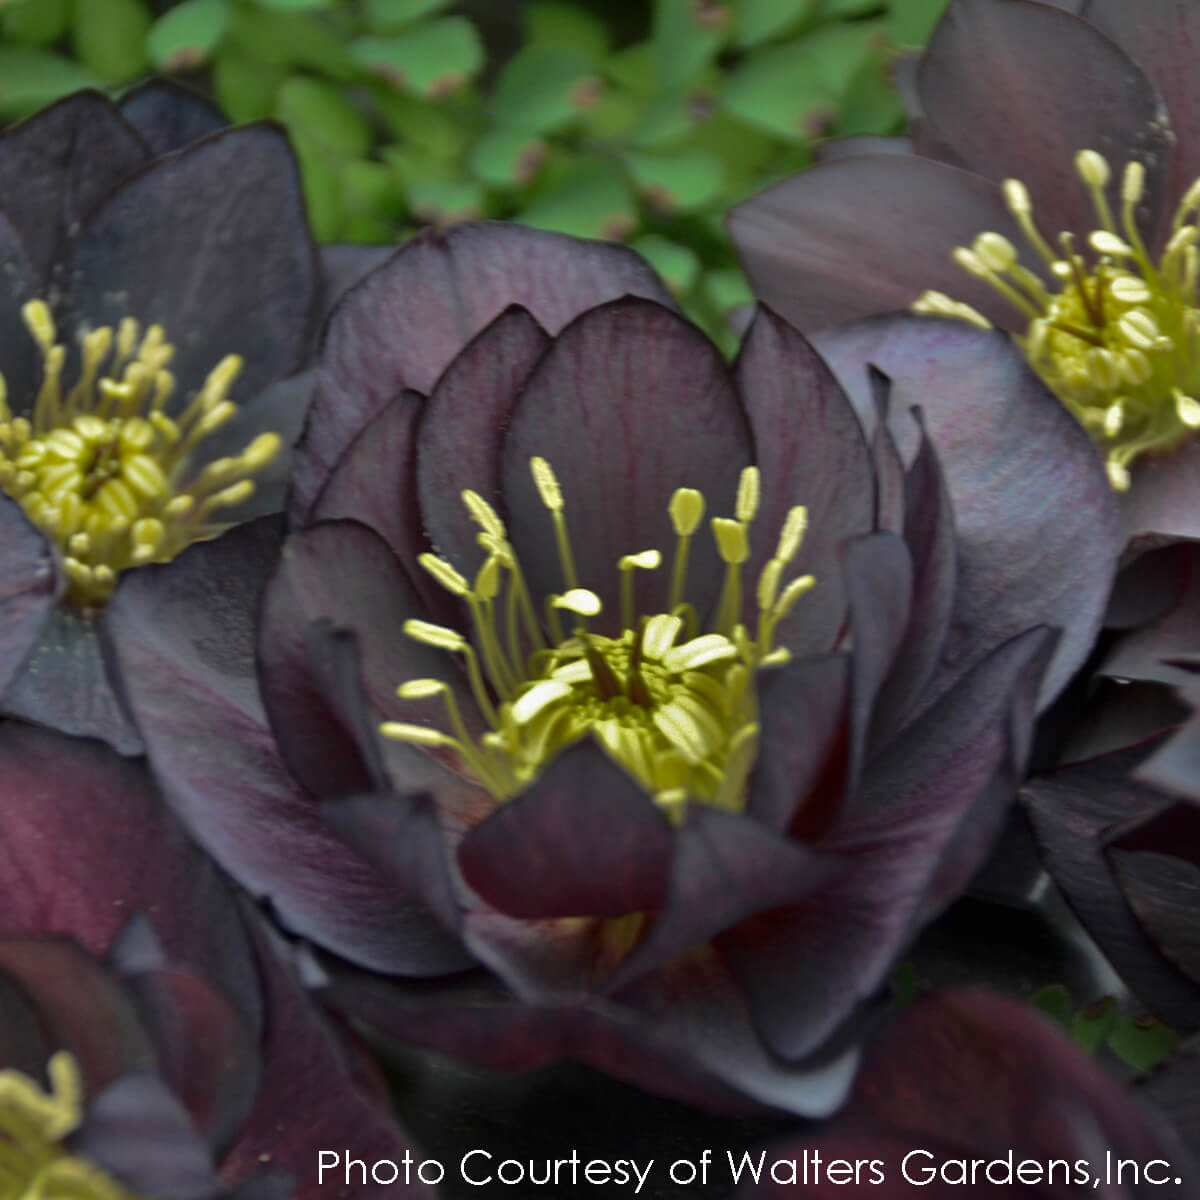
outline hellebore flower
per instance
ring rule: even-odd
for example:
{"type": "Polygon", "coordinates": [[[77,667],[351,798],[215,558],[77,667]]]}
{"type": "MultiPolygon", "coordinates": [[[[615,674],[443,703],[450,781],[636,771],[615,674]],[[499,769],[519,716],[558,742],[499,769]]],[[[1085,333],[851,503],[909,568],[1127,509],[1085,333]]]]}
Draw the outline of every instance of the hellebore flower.
{"type": "MultiPolygon", "coordinates": [[[[375,1084],[369,1062],[341,1044],[275,951],[272,937],[211,861],[187,839],[156,793],[147,770],[99,744],[8,721],[0,725],[0,799],[5,815],[5,839],[0,858],[0,1163],[5,1196],[73,1195],[88,1200],[127,1200],[137,1196],[184,1200],[218,1195],[275,1198],[367,1194],[368,1189],[319,1184],[313,1165],[318,1148],[351,1145],[375,1158],[401,1159],[408,1143],[386,1112],[386,1093],[375,1084]]],[[[430,1190],[416,1184],[399,1194],[425,1197],[430,1190]]]]}
{"type": "Polygon", "coordinates": [[[268,124],[220,131],[220,117],[204,103],[160,84],[134,93],[120,109],[93,91],[69,97],[0,136],[0,258],[4,271],[0,313],[0,545],[6,583],[0,603],[0,703],[5,711],[78,734],[101,737],[128,754],[140,744],[111,687],[95,634],[106,603],[123,574],[142,563],[168,560],[193,541],[212,537],[234,521],[281,507],[285,474],[281,453],[299,429],[309,386],[297,373],[309,351],[318,298],[317,273],[295,163],[282,131],[268,124]]]}
{"type": "Polygon", "coordinates": [[[1200,41],[1200,7],[1191,0],[1152,0],[1134,5],[1098,0],[1076,4],[1082,15],[1032,0],[953,0],[918,67],[915,84],[918,113],[911,145],[862,154],[853,142],[816,168],[777,185],[733,211],[729,225],[757,294],[805,331],[901,308],[1009,330],[1029,361],[1096,442],[1114,488],[1121,492],[1125,538],[1195,537],[1200,506],[1200,315],[1197,216],[1200,206],[1200,93],[1192,68],[1200,41]]]}
{"type": "Polygon", "coordinates": [[[909,1196],[915,1186],[936,1198],[1003,1190],[1030,1197],[1102,1194],[1113,1198],[1152,1195],[1166,1185],[1179,1197],[1200,1197],[1200,1165],[1194,1158],[1193,1126],[1174,1123],[1150,1104],[1139,1104],[1039,1014],[1022,1004],[984,991],[933,991],[918,998],[869,1047],[850,1102],[834,1121],[814,1138],[765,1151],[756,1184],[750,1167],[759,1168],[759,1155],[748,1156],[737,1197],[792,1196],[797,1182],[815,1196],[909,1196]]]}
{"type": "MultiPolygon", "coordinates": [[[[419,238],[346,295],[328,326],[308,430],[297,452],[292,531],[273,570],[279,527],[259,521],[129,578],[109,610],[118,636],[156,613],[156,637],[117,643],[128,698],[167,796],[208,850],[252,892],[268,896],[283,925],[329,952],[327,997],[381,1031],[495,1066],[522,1068],[561,1057],[580,1057],[637,1083],[708,1104],[758,1103],[823,1114],[839,1102],[852,1063],[838,1053],[905,942],[966,883],[1015,793],[1038,689],[1055,638],[1039,624],[1068,614],[1061,598],[1020,585],[1046,548],[1038,535],[1005,543],[1010,580],[980,585],[972,551],[959,543],[936,456],[911,413],[907,466],[884,418],[868,439],[848,398],[803,338],[768,310],[756,316],[735,366],[664,303],[660,284],[626,252],[509,227],[477,226],[419,238]],[[220,600],[212,616],[191,625],[196,590],[220,600]],[[248,634],[262,590],[255,689],[248,634]]],[[[967,329],[955,346],[1015,405],[1049,399],[1002,339],[967,329]]],[[[1080,530],[1070,604],[1097,621],[1113,557],[1103,520],[1080,530]]],[[[1047,483],[1063,507],[1107,498],[1103,475],[1085,444],[1047,483]]],[[[1000,452],[976,495],[977,510],[1017,518],[1027,484],[1000,452]]],[[[1053,669],[1072,672],[1088,646],[1074,643],[1053,669]]],[[[923,358],[929,390],[949,385],[923,358]]],[[[885,419],[887,381],[876,375],[876,400],[885,419]]]]}

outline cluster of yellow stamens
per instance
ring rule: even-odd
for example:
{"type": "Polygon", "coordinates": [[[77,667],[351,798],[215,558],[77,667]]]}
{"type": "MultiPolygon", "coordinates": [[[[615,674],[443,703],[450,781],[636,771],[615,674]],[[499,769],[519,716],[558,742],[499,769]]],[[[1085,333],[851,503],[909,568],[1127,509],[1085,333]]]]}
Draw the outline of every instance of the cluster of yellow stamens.
{"type": "Polygon", "coordinates": [[[475,633],[474,644],[455,629],[410,619],[404,629],[415,640],[463,656],[474,698],[490,729],[477,742],[469,735],[447,684],[437,679],[409,680],[397,689],[401,699],[442,697],[454,735],[416,723],[385,722],[384,734],[412,744],[452,748],[464,768],[501,800],[524,789],[559,751],[588,732],[675,818],[690,798],[735,811],[744,805],[746,784],[756,753],[759,728],[753,673],[788,661],[788,650],[773,646],[774,630],[815,582],[811,574],[797,577],[781,588],[783,571],[799,551],[806,527],[806,509],[790,509],[773,558],[762,571],[757,586],[757,628],[753,638],[742,622],[742,565],[749,556],[748,530],[759,506],[759,473],[753,466],[742,472],[733,517],[712,520],[713,535],[727,572],[710,632],[701,633],[695,607],[684,600],[691,539],[703,518],[706,503],[698,491],[683,487],[673,494],[668,509],[677,538],[667,612],[638,616],[634,599],[634,572],[659,568],[663,557],[653,548],[619,559],[622,633],[613,638],[588,631],[588,621],[601,613],[600,596],[579,584],[559,485],[547,461],[532,459],[534,482],[552,520],[565,587],[544,601],[545,636],[503,522],[476,492],[464,491],[463,502],[481,530],[477,539],[487,555],[472,586],[450,563],[433,554],[421,555],[421,564],[444,587],[468,605],[475,633]],[[563,629],[564,613],[573,624],[569,633],[563,629]],[[496,625],[502,609],[504,637],[496,625]]]}
{"type": "Polygon", "coordinates": [[[278,454],[282,440],[274,433],[259,434],[238,456],[217,459],[195,473],[188,465],[198,444],[237,413],[227,393],[242,365],[239,356],[225,356],[182,412],[172,418],[165,410],[175,382],[167,367],[174,353],[160,326],[150,326],[141,337],[138,322],[126,317],[117,328],[96,327],[81,338],[79,378],[65,395],[62,379],[66,358],[47,305],[39,300],[26,303],[21,314],[43,357],[43,380],[29,416],[13,416],[0,375],[0,486],[20,503],[27,515],[58,547],[67,581],[69,600],[82,610],[104,603],[122,570],[149,562],[169,560],[190,543],[215,536],[228,526],[213,519],[217,510],[241,503],[254,492],[252,476],[278,454]]]}
{"type": "MultiPolygon", "coordinates": [[[[1100,227],[1088,234],[1086,258],[1069,232],[1058,233],[1056,249],[1047,242],[1034,223],[1028,190],[1013,178],[1004,182],[1005,201],[1030,245],[1045,265],[1051,284],[1020,263],[1013,243],[996,232],[981,232],[970,248],[957,247],[953,257],[966,271],[986,282],[1030,320],[1025,335],[1017,339],[1032,366],[1079,420],[1104,452],[1110,481],[1118,491],[1129,488],[1129,464],[1142,453],[1173,448],[1200,426],[1200,313],[1197,307],[1197,282],[1200,275],[1200,179],[1190,187],[1175,214],[1170,236],[1156,264],[1138,232],[1135,214],[1144,190],[1144,168],[1136,161],[1127,164],[1122,178],[1120,223],[1114,219],[1105,191],[1111,175],[1107,161],[1094,150],[1081,150],[1074,159],[1077,173],[1090,194],[1100,227]]],[[[912,307],[918,313],[956,317],[988,328],[989,322],[974,309],[939,292],[925,292],[912,307]]]]}
{"type": "Polygon", "coordinates": [[[0,1070],[0,1200],[132,1200],[130,1193],[99,1168],[68,1153],[60,1143],[82,1123],[82,1085],[76,1061],[67,1053],[58,1052],[49,1060],[48,1069],[52,1090],[48,1093],[23,1074],[11,1069],[0,1070]]]}

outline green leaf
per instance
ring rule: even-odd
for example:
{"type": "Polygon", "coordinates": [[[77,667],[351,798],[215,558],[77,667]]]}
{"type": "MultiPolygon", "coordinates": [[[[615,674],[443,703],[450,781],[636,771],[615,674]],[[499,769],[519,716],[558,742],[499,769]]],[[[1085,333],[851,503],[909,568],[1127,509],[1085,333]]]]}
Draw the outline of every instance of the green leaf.
{"type": "Polygon", "coordinates": [[[736,24],[735,46],[741,49],[747,49],[776,38],[790,31],[810,14],[815,6],[815,0],[733,0],[736,24]]]}
{"type": "Polygon", "coordinates": [[[892,36],[898,44],[911,46],[925,46],[947,6],[949,0],[891,0],[888,23],[892,36]]]}
{"type": "Polygon", "coordinates": [[[847,136],[855,134],[891,134],[902,128],[905,117],[904,107],[890,77],[890,54],[882,48],[873,48],[864,59],[850,82],[843,100],[840,114],[832,132],[838,136],[847,136]]]}
{"type": "Polygon", "coordinates": [[[1071,1029],[1073,1019],[1072,1012],[1073,1005],[1069,991],[1064,985],[1054,984],[1042,988],[1031,998],[1031,1004],[1044,1015],[1067,1031],[1071,1029]]]}
{"type": "Polygon", "coordinates": [[[489,111],[497,122],[535,133],[547,132],[567,124],[595,99],[595,80],[590,59],[584,54],[534,45],[526,47],[516,53],[502,69],[489,104],[489,111]]]}
{"type": "Polygon", "coordinates": [[[447,7],[451,0],[366,0],[364,16],[366,28],[373,33],[384,34],[397,33],[416,20],[447,7]]]}
{"type": "Polygon", "coordinates": [[[464,153],[474,133],[467,121],[459,119],[443,105],[401,92],[377,80],[369,80],[367,86],[373,104],[391,131],[401,142],[420,148],[421,152],[440,159],[457,159],[464,153]]]}
{"type": "Polygon", "coordinates": [[[293,134],[292,141],[299,163],[310,224],[317,242],[329,242],[339,237],[343,218],[339,165],[332,160],[323,146],[302,134],[293,134]]]}
{"type": "Polygon", "coordinates": [[[329,9],[336,4],[338,0],[253,0],[259,7],[264,9],[286,11],[298,11],[322,9],[329,9]]]}
{"type": "Polygon", "coordinates": [[[481,182],[492,187],[509,189],[528,184],[535,178],[548,152],[547,143],[540,138],[523,130],[502,128],[488,132],[471,150],[468,160],[469,169],[481,182]]]}
{"type": "Polygon", "coordinates": [[[1125,1062],[1139,1071],[1148,1071],[1160,1063],[1178,1047],[1181,1038],[1172,1030],[1151,1017],[1133,1018],[1123,1014],[1117,1017],[1107,1040],[1108,1048],[1125,1062]]]}
{"type": "Polygon", "coordinates": [[[457,180],[445,183],[432,181],[414,184],[408,191],[408,204],[414,215],[424,221],[441,226],[458,221],[478,219],[484,211],[484,198],[481,188],[472,181],[457,180]]]}
{"type": "MultiPolygon", "coordinates": [[[[885,7],[884,0],[819,0],[816,19],[821,22],[845,21],[868,16],[880,15],[885,7]]],[[[903,4],[907,0],[900,0],[903,4]]]]}
{"type": "Polygon", "coordinates": [[[49,46],[64,36],[70,26],[72,17],[72,0],[11,0],[7,5],[0,3],[0,38],[23,46],[40,47],[49,46]]]}
{"type": "Polygon", "coordinates": [[[660,147],[681,140],[705,124],[712,117],[714,104],[712,94],[697,80],[684,87],[666,90],[653,98],[645,108],[632,134],[632,139],[638,147],[647,149],[660,147]]]}
{"type": "Polygon", "coordinates": [[[609,160],[585,158],[565,164],[556,173],[556,177],[516,219],[527,225],[581,237],[623,240],[636,232],[638,225],[637,207],[629,187],[622,176],[609,160]]]}
{"type": "Polygon", "coordinates": [[[448,95],[458,90],[481,69],[484,61],[484,49],[475,26],[464,17],[446,17],[416,26],[409,32],[393,38],[370,36],[357,39],[348,45],[351,56],[372,74],[393,86],[418,95],[433,97],[448,95]]]}
{"type": "MultiPolygon", "coordinates": [[[[702,286],[705,293],[716,310],[724,316],[754,302],[754,295],[743,273],[738,268],[724,268],[706,272],[702,286]]],[[[898,981],[895,986],[901,987],[898,981]]]]}
{"type": "Polygon", "coordinates": [[[334,85],[305,76],[294,76],[284,83],[278,93],[276,115],[295,133],[301,133],[319,143],[330,153],[361,159],[369,153],[372,143],[371,129],[366,118],[334,85]]]}
{"type": "Polygon", "coordinates": [[[1107,996],[1100,1000],[1079,1010],[1075,1015],[1071,1024],[1071,1033],[1076,1043],[1088,1054],[1095,1054],[1108,1037],[1119,1015],[1119,1010],[1115,997],[1107,996]]]}
{"type": "Polygon", "coordinates": [[[249,58],[233,50],[221,49],[213,65],[212,76],[215,95],[221,107],[231,120],[239,123],[267,118],[274,114],[276,107],[276,94],[286,77],[286,69],[282,65],[249,58]]]}
{"type": "Polygon", "coordinates": [[[608,28],[600,18],[574,4],[561,3],[556,0],[537,0],[526,5],[523,16],[526,39],[529,44],[560,51],[582,54],[595,66],[608,54],[611,40],[608,28]]]}
{"type": "Polygon", "coordinates": [[[0,46],[0,117],[11,119],[27,115],[71,92],[98,84],[96,78],[79,64],[58,54],[38,49],[0,46]]]}
{"type": "Polygon", "coordinates": [[[732,28],[732,14],[727,6],[714,0],[656,0],[652,33],[652,38],[661,86],[669,88],[685,84],[713,60],[720,49],[729,39],[732,28]]]}
{"type": "Polygon", "coordinates": [[[645,258],[664,281],[676,297],[692,289],[699,275],[701,265],[698,256],[690,247],[652,233],[641,236],[629,244],[645,258]]]}
{"type": "Polygon", "coordinates": [[[647,99],[656,94],[661,85],[657,54],[655,45],[648,41],[625,48],[610,56],[604,67],[604,74],[611,81],[632,94],[647,99]]]}
{"type": "Polygon", "coordinates": [[[107,82],[123,82],[134,79],[147,71],[150,64],[146,48],[146,38],[154,20],[144,0],[76,0],[72,42],[76,57],[101,80],[107,82]]]}
{"type": "Polygon", "coordinates": [[[370,216],[393,223],[403,216],[406,207],[404,194],[395,171],[381,163],[358,160],[345,163],[340,173],[344,212],[347,220],[361,216],[370,216]]]}
{"type": "Polygon", "coordinates": [[[168,11],[156,21],[148,36],[146,46],[157,69],[169,73],[194,69],[204,64],[228,28],[230,16],[229,0],[185,0],[182,4],[168,11]]]}
{"type": "Polygon", "coordinates": [[[697,149],[674,154],[629,153],[625,160],[644,200],[656,211],[666,213],[694,211],[711,202],[720,192],[724,183],[724,169],[720,159],[704,150],[697,149]]]}
{"type": "Polygon", "coordinates": [[[330,19],[303,12],[269,11],[238,3],[234,10],[228,38],[246,58],[270,65],[292,69],[306,68],[323,77],[340,82],[350,81],[358,75],[358,68],[348,54],[343,39],[330,19]]]}

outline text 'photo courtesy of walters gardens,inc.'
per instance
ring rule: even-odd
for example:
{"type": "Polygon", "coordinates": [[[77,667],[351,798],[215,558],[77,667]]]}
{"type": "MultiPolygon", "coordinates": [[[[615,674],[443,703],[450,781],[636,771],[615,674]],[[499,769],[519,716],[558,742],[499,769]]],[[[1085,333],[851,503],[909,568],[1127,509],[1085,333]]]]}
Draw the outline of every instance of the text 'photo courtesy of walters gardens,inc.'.
{"type": "Polygon", "coordinates": [[[1012,1151],[990,1158],[951,1158],[919,1146],[893,1158],[832,1158],[813,1148],[794,1156],[774,1156],[768,1151],[716,1151],[706,1148],[697,1158],[583,1158],[575,1149],[559,1158],[517,1159],[486,1148],[471,1148],[455,1160],[426,1159],[407,1151],[401,1159],[364,1160],[345,1150],[320,1149],[317,1164],[318,1184],[341,1189],[368,1184],[406,1186],[457,1182],[474,1187],[507,1187],[523,1198],[529,1188],[549,1188],[549,1198],[604,1188],[595,1195],[608,1196],[619,1188],[639,1196],[648,1185],[656,1192],[668,1182],[681,1188],[726,1182],[733,1186],[771,1185],[787,1187],[908,1185],[918,1188],[934,1185],[981,1189],[1039,1186],[1105,1189],[1112,1187],[1179,1187],[1185,1182],[1166,1159],[1124,1159],[1107,1150],[1095,1159],[1029,1158],[1012,1151]]]}

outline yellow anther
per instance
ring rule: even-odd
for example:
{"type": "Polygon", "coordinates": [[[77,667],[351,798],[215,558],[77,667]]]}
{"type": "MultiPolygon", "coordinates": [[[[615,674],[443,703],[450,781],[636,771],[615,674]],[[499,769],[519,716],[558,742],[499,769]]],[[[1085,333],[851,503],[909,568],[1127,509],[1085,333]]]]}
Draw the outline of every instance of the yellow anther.
{"type": "Polygon", "coordinates": [[[1152,314],[1144,309],[1134,309],[1119,318],[1118,327],[1125,340],[1133,346],[1141,350],[1154,349],[1161,335],[1159,327],[1152,314]]]}
{"type": "Polygon", "coordinates": [[[760,610],[767,612],[771,610],[777,597],[782,571],[785,563],[777,557],[770,560],[764,568],[759,577],[757,592],[757,600],[760,610]]]}
{"type": "Polygon", "coordinates": [[[1117,303],[1130,305],[1143,304],[1151,299],[1151,290],[1141,278],[1131,275],[1120,275],[1113,279],[1109,287],[1109,293],[1117,303]]]}
{"type": "Polygon", "coordinates": [[[1100,254],[1115,258],[1132,257],[1134,253],[1133,248],[1118,236],[1106,230],[1096,230],[1089,235],[1089,244],[1100,254]]]}
{"type": "Polygon", "coordinates": [[[788,512],[778,542],[775,557],[785,564],[792,560],[802,545],[808,524],[808,512],[806,506],[793,506],[788,512]]]}
{"type": "Polygon", "coordinates": [[[457,652],[464,649],[466,642],[462,635],[450,628],[411,617],[404,622],[403,630],[406,635],[421,643],[451,652],[457,652]]]}
{"type": "Polygon", "coordinates": [[[644,655],[649,659],[662,660],[671,647],[682,628],[682,621],[678,616],[657,613],[646,622],[642,642],[644,655]]]}
{"type": "Polygon", "coordinates": [[[1032,215],[1032,204],[1026,186],[1018,179],[1006,179],[1002,184],[1004,198],[1007,206],[1014,216],[1025,215],[1032,215]]]}
{"type": "Polygon", "coordinates": [[[671,672],[680,672],[697,669],[718,662],[727,661],[737,657],[737,649],[729,639],[717,634],[708,634],[695,638],[688,642],[671,648],[663,657],[664,664],[671,672]]]}
{"type": "Polygon", "coordinates": [[[21,315],[31,335],[44,355],[48,355],[56,345],[56,328],[48,305],[40,299],[34,299],[22,306],[21,315]]]}
{"type": "Polygon", "coordinates": [[[761,482],[758,467],[748,466],[740,474],[735,507],[737,521],[747,524],[753,521],[759,507],[761,482]]]}
{"type": "Polygon", "coordinates": [[[668,510],[676,535],[680,537],[690,537],[698,526],[704,515],[705,509],[704,497],[699,491],[689,488],[679,488],[673,494],[669,503],[668,510]]]}
{"type": "Polygon", "coordinates": [[[587,589],[575,588],[553,598],[552,603],[554,607],[572,612],[585,617],[594,617],[600,613],[602,606],[599,596],[587,589]]]}
{"type": "Polygon", "coordinates": [[[396,690],[397,696],[402,699],[415,700],[441,695],[447,691],[447,685],[440,680],[428,678],[410,680],[400,685],[396,690]]]}
{"type": "Polygon", "coordinates": [[[994,274],[973,251],[965,247],[956,247],[953,252],[952,257],[957,264],[973,276],[988,279],[994,274]]]}
{"type": "Polygon", "coordinates": [[[547,461],[539,457],[534,457],[531,461],[531,469],[534,481],[542,501],[546,508],[554,512],[560,511],[564,508],[561,490],[555,474],[547,461]]]}
{"type": "Polygon", "coordinates": [[[1119,434],[1124,424],[1124,411],[1122,402],[1118,400],[1111,405],[1104,413],[1104,430],[1107,437],[1114,438],[1119,434]]]}
{"type": "Polygon", "coordinates": [[[527,723],[548,706],[571,695],[573,687],[558,680],[545,680],[535,684],[518,698],[511,706],[511,718],[519,725],[527,723]]]}
{"type": "Polygon", "coordinates": [[[508,537],[505,527],[493,508],[480,494],[467,488],[461,493],[461,497],[471,517],[488,535],[498,540],[504,540],[508,537]]]}
{"type": "Polygon", "coordinates": [[[386,737],[411,744],[429,747],[442,747],[456,745],[454,739],[433,728],[404,722],[388,721],[380,724],[380,732],[386,737]]]}
{"type": "Polygon", "coordinates": [[[1194,398],[1184,394],[1179,388],[1172,389],[1172,395],[1176,412],[1181,422],[1190,429],[1200,428],[1200,403],[1194,398]]]}
{"type": "Polygon", "coordinates": [[[1075,164],[1077,172],[1082,181],[1090,188],[1101,189],[1107,186],[1110,178],[1110,170],[1107,162],[1102,155],[1092,149],[1084,149],[1076,153],[1075,164]]]}
{"type": "Polygon", "coordinates": [[[1086,352],[1087,369],[1094,386],[1103,390],[1108,390],[1116,386],[1120,378],[1116,356],[1106,349],[1093,347],[1086,352]]]}
{"type": "Polygon", "coordinates": [[[719,554],[725,563],[735,565],[744,562],[749,554],[749,546],[746,528],[742,522],[725,518],[714,518],[711,523],[719,554]]]}
{"type": "Polygon", "coordinates": [[[785,587],[775,607],[774,614],[777,621],[783,620],[790,612],[798,600],[815,586],[815,577],[810,574],[795,578],[785,587]]]}
{"type": "Polygon", "coordinates": [[[649,570],[658,568],[661,563],[661,554],[656,548],[635,554],[622,556],[618,562],[619,569],[623,571],[635,569],[649,570]]]}
{"type": "Polygon", "coordinates": [[[1112,487],[1118,491],[1128,491],[1131,482],[1129,473],[1124,465],[1109,458],[1106,462],[1106,470],[1112,487]]]}
{"type": "Polygon", "coordinates": [[[283,439],[275,432],[265,432],[253,439],[239,457],[241,468],[246,471],[257,472],[275,460],[283,448],[283,439]]]}
{"type": "Polygon", "coordinates": [[[972,247],[977,258],[989,269],[997,273],[1006,273],[1017,261],[1017,251],[1008,239],[995,232],[984,232],[977,236],[972,247]]]}
{"type": "Polygon", "coordinates": [[[1144,190],[1145,172],[1143,164],[1135,160],[1131,160],[1126,166],[1123,176],[1121,193],[1123,204],[1130,207],[1136,206],[1141,201],[1144,190]]]}
{"type": "Polygon", "coordinates": [[[478,599],[486,602],[494,599],[498,595],[500,584],[500,563],[496,555],[491,555],[485,561],[477,573],[474,588],[474,593],[478,599]]]}
{"type": "Polygon", "coordinates": [[[430,552],[426,552],[418,555],[418,562],[441,586],[454,595],[462,597],[469,595],[471,590],[467,580],[447,561],[430,552]]]}

